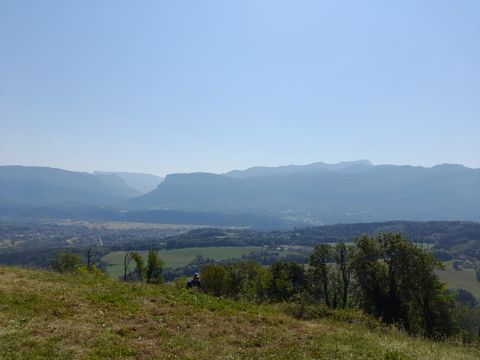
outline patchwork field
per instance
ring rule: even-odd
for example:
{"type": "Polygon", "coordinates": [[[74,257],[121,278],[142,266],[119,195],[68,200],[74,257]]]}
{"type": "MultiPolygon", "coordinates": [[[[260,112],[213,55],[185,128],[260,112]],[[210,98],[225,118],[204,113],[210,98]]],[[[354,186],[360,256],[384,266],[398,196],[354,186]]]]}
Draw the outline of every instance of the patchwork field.
{"type": "Polygon", "coordinates": [[[49,223],[53,223],[65,226],[79,225],[87,227],[91,229],[95,229],[102,228],[118,230],[145,229],[173,229],[181,231],[187,231],[198,228],[207,227],[202,225],[175,224],[153,223],[138,222],[124,221],[98,221],[76,220],[50,220],[44,222],[49,223]]]}
{"type": "Polygon", "coordinates": [[[480,282],[477,280],[474,269],[467,269],[457,270],[453,268],[451,262],[448,262],[444,264],[445,266],[445,270],[436,270],[437,275],[439,276],[441,280],[447,284],[449,288],[456,289],[464,289],[470,292],[479,298],[480,298],[480,282]]]}

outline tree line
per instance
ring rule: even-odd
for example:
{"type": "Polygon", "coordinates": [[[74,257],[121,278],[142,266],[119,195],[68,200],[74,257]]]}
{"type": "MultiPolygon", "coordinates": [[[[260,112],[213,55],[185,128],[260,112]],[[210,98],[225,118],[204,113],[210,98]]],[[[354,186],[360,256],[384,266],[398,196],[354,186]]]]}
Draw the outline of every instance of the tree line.
{"type": "MultiPolygon", "coordinates": [[[[440,340],[460,333],[465,341],[480,341],[480,312],[475,298],[463,290],[452,294],[433,272],[442,266],[429,251],[408,241],[401,234],[385,233],[377,236],[362,235],[351,246],[341,242],[334,245],[321,243],[316,245],[305,264],[283,260],[275,261],[269,266],[264,266],[256,261],[248,259],[221,263],[213,263],[199,259],[203,292],[215,296],[222,296],[251,301],[268,303],[283,302],[301,305],[302,312],[305,306],[318,306],[330,309],[358,309],[388,324],[393,324],[411,334],[440,340]]],[[[123,281],[140,281],[153,284],[163,283],[164,262],[160,258],[157,251],[149,250],[146,261],[137,251],[126,251],[124,257],[123,281]],[[135,265],[134,270],[129,271],[131,263],[135,265]]],[[[58,253],[52,264],[53,269],[62,272],[73,272],[85,268],[89,271],[97,271],[92,261],[87,259],[87,267],[78,254],[68,253],[58,253]]]]}
{"type": "Polygon", "coordinates": [[[248,261],[226,264],[207,264],[201,269],[202,283],[205,292],[217,296],[226,296],[261,301],[299,301],[310,304],[321,304],[330,308],[358,308],[389,324],[394,324],[411,334],[439,339],[454,335],[460,330],[456,317],[454,296],[450,294],[434,273],[434,269],[441,266],[430,253],[403,238],[400,234],[387,233],[376,237],[362,235],[353,246],[339,243],[334,246],[327,244],[318,244],[309,257],[307,265],[303,266],[293,262],[277,262],[268,267],[264,267],[257,263],[248,261]]]}
{"type": "MultiPolygon", "coordinates": [[[[123,276],[123,281],[139,281],[151,284],[160,284],[164,282],[163,272],[165,263],[159,256],[157,250],[148,250],[147,262],[139,252],[129,250],[125,252],[123,260],[124,273],[123,276]],[[130,272],[130,266],[132,263],[135,265],[134,270],[130,272]]],[[[57,252],[50,265],[53,270],[62,273],[72,273],[88,271],[97,273],[103,271],[95,266],[95,253],[94,248],[87,248],[85,255],[85,262],[81,255],[69,251],[65,252],[57,252]]]]}

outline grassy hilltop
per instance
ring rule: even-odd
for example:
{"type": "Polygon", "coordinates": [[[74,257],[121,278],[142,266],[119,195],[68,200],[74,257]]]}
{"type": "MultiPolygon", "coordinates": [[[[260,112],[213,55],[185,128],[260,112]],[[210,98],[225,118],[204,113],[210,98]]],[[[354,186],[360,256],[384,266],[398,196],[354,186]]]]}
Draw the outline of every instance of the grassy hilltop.
{"type": "Polygon", "coordinates": [[[87,274],[63,275],[50,272],[0,266],[0,359],[7,359],[203,359],[383,359],[387,360],[404,359],[480,359],[480,350],[447,343],[437,343],[410,337],[372,321],[362,321],[362,317],[336,315],[317,320],[299,320],[287,314],[283,305],[257,305],[219,298],[162,285],[127,284],[106,277],[87,274]]]}

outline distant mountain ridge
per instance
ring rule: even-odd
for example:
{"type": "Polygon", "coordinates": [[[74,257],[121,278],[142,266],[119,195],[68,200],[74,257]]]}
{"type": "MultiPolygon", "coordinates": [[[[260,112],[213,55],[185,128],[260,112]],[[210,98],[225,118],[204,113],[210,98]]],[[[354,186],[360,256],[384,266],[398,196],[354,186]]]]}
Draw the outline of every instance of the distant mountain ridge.
{"type": "Polygon", "coordinates": [[[309,174],[326,172],[341,171],[351,171],[355,172],[361,170],[366,170],[374,165],[368,160],[360,160],[358,161],[348,161],[331,164],[320,162],[304,165],[290,165],[274,167],[257,166],[249,168],[245,170],[234,170],[224,174],[225,176],[239,178],[266,176],[275,176],[290,175],[302,173],[309,173],[309,174]]]}
{"type": "MultiPolygon", "coordinates": [[[[237,170],[224,174],[201,173],[181,174],[170,174],[150,192],[142,194],[126,182],[127,173],[114,173],[96,172],[92,174],[44,167],[0,166],[0,202],[3,214],[38,214],[42,206],[56,206],[55,211],[49,208],[49,213],[58,214],[64,209],[63,205],[73,206],[82,205],[107,206],[120,212],[125,211],[139,219],[142,215],[153,220],[160,219],[155,211],[166,211],[179,217],[187,218],[177,212],[254,216],[257,224],[264,218],[271,224],[278,220],[283,223],[303,225],[401,220],[480,220],[480,169],[471,169],[461,165],[445,164],[429,168],[417,166],[373,165],[367,159],[336,164],[317,163],[306,165],[293,165],[277,167],[256,167],[241,171],[237,170]],[[22,208],[14,212],[17,206],[22,208]]],[[[76,209],[72,214],[94,217],[99,214],[98,210],[89,208],[80,211],[76,209]]],[[[158,177],[134,173],[132,177],[161,181],[158,177]]],[[[119,217],[113,213],[107,217],[119,217]]],[[[156,185],[151,182],[150,188],[156,185]]]]}
{"type": "Polygon", "coordinates": [[[337,166],[320,163],[304,166],[291,166],[276,168],[265,168],[259,167],[248,169],[243,172],[236,171],[221,175],[205,173],[179,174],[168,175],[163,183],[150,193],[128,200],[125,204],[138,208],[155,208],[190,211],[211,211],[232,213],[236,212],[274,215],[286,218],[295,218],[316,223],[354,222],[400,220],[480,220],[480,169],[472,169],[459,165],[444,164],[428,168],[416,166],[374,165],[364,162],[350,162],[337,166]]]}
{"type": "Polygon", "coordinates": [[[57,168],[25,166],[0,166],[0,202],[11,204],[17,203],[27,205],[49,205],[73,202],[89,204],[113,204],[140,194],[135,190],[127,186],[121,178],[111,175],[97,176],[89,173],[69,171],[57,168]]]}

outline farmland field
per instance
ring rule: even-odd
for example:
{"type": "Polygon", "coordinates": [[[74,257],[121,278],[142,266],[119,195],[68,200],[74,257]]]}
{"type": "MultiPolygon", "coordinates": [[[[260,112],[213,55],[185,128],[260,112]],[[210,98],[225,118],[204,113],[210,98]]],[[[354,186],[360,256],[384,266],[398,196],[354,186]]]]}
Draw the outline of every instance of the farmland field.
{"type": "Polygon", "coordinates": [[[480,298],[480,282],[477,281],[474,269],[467,269],[457,270],[453,268],[451,262],[446,262],[448,263],[444,263],[446,269],[442,270],[435,270],[440,279],[447,284],[448,287],[454,289],[463,289],[468,291],[480,298]]]}
{"type": "Polygon", "coordinates": [[[65,226],[84,226],[90,229],[95,229],[102,228],[116,230],[148,229],[171,229],[178,230],[187,231],[198,228],[207,227],[203,225],[176,224],[154,223],[135,222],[127,221],[98,221],[76,220],[50,220],[44,222],[48,223],[52,223],[65,226]]]}
{"type": "MultiPolygon", "coordinates": [[[[188,265],[197,255],[201,255],[207,258],[212,258],[216,260],[223,260],[231,258],[239,258],[243,255],[245,255],[252,251],[260,251],[264,249],[261,247],[248,246],[246,247],[215,247],[193,248],[187,248],[159,251],[159,255],[165,262],[167,268],[175,268],[188,265]]],[[[123,273],[123,261],[124,251],[115,251],[104,256],[101,260],[108,264],[107,271],[110,275],[117,277],[123,273]]],[[[146,257],[147,251],[139,251],[139,253],[146,257]]]]}

